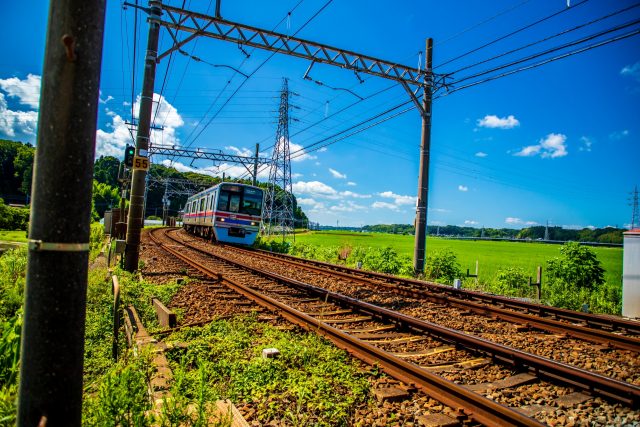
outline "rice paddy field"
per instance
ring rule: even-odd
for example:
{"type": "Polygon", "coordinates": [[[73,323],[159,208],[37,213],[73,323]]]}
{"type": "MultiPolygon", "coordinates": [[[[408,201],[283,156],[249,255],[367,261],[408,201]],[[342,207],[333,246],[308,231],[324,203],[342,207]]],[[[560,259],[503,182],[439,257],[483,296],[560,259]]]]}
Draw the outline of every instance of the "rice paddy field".
{"type": "MultiPolygon", "coordinates": [[[[442,249],[449,249],[455,253],[461,267],[465,272],[467,268],[474,274],[476,259],[479,263],[479,279],[485,281],[491,281],[498,269],[508,267],[520,267],[526,270],[535,279],[537,266],[543,266],[543,283],[545,278],[544,271],[547,260],[560,255],[560,245],[534,242],[492,241],[457,240],[430,236],[427,240],[427,256],[442,249]]],[[[356,246],[378,248],[392,247],[399,254],[413,258],[414,237],[410,235],[400,235],[377,233],[366,233],[335,231],[310,231],[294,235],[296,243],[333,247],[356,246]]],[[[592,247],[605,270],[605,280],[611,284],[621,284],[623,252],[622,248],[592,247]]]]}

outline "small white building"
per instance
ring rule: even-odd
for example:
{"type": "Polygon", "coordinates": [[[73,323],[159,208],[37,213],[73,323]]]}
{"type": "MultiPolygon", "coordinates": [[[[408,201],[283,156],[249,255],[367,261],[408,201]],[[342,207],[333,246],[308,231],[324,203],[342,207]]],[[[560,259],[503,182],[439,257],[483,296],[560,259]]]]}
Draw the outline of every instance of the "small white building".
{"type": "Polygon", "coordinates": [[[634,318],[640,318],[640,227],[624,233],[623,262],[623,281],[622,304],[622,312],[623,316],[634,318]]]}

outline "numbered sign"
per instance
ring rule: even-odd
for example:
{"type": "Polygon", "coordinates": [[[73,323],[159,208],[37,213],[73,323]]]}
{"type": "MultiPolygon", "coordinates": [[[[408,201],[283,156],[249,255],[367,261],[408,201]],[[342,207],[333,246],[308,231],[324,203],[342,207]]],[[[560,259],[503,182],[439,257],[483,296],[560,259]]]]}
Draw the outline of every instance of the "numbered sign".
{"type": "Polygon", "coordinates": [[[145,157],[135,156],[133,160],[133,169],[136,170],[148,170],[150,166],[149,158],[145,157]]]}

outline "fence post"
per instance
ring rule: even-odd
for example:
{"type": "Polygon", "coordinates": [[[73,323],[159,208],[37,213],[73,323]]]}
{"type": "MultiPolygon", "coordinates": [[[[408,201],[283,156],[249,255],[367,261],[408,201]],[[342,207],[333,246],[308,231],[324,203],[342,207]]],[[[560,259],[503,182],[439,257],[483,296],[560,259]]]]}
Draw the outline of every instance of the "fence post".
{"type": "Polygon", "coordinates": [[[538,265],[537,270],[537,282],[533,284],[531,276],[529,278],[529,286],[534,286],[536,287],[536,291],[537,299],[539,302],[541,299],[541,294],[542,274],[542,267],[538,265]]]}

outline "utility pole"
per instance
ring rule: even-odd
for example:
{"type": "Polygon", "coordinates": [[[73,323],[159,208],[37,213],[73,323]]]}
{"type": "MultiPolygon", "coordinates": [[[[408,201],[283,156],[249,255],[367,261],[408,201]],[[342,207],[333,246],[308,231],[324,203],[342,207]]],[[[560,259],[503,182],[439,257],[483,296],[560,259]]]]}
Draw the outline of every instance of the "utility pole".
{"type": "Polygon", "coordinates": [[[17,425],[22,427],[43,426],[81,426],[82,391],[86,300],[89,250],[91,198],[106,0],[60,0],[51,2],[49,10],[33,178],[24,315],[21,343],[17,425]]]}
{"type": "Polygon", "coordinates": [[[257,183],[257,172],[259,160],[259,145],[257,142],[255,150],[255,158],[253,168],[253,175],[252,184],[255,186],[257,183]]]}
{"type": "Polygon", "coordinates": [[[126,243],[124,266],[125,270],[133,273],[138,267],[140,239],[144,216],[144,208],[148,162],[148,153],[154,89],[159,33],[160,27],[159,22],[161,14],[162,1],[151,0],[149,11],[149,31],[142,92],[139,113],[139,121],[136,139],[136,157],[147,159],[145,168],[142,161],[138,167],[134,164],[131,180],[130,202],[127,226],[126,243]]]}
{"type": "MultiPolygon", "coordinates": [[[[429,169],[431,134],[432,84],[425,84],[423,98],[421,114],[422,116],[422,125],[418,187],[418,194],[415,226],[414,267],[414,271],[418,274],[424,271],[426,248],[427,214],[428,202],[429,169]]],[[[431,78],[433,40],[428,38],[426,44],[426,66],[427,78],[431,78]]]]}

